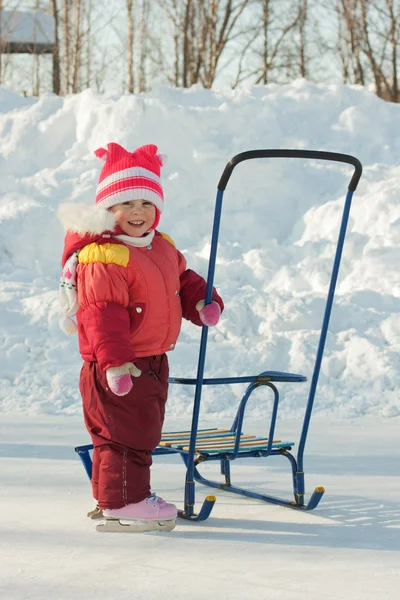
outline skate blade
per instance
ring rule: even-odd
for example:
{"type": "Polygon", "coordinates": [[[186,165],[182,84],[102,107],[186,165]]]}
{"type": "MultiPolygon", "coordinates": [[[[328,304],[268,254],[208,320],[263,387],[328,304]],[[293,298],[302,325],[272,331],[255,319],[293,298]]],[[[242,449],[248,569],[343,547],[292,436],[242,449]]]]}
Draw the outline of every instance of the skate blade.
{"type": "Polygon", "coordinates": [[[172,519],[163,521],[151,520],[153,521],[127,521],[123,522],[119,519],[113,519],[109,518],[96,526],[96,531],[103,533],[107,532],[120,533],[142,533],[154,531],[169,532],[175,528],[176,524],[176,519],[172,519]]]}

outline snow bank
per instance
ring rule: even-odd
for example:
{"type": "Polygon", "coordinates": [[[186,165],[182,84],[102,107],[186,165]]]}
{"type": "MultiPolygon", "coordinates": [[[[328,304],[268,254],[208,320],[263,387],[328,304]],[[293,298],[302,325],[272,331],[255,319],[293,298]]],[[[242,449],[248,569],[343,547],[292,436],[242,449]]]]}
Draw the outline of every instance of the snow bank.
{"type": "MultiPolygon", "coordinates": [[[[291,148],[335,151],[356,155],[365,169],[354,200],[315,408],[318,413],[349,417],[372,413],[389,417],[400,415],[399,370],[400,328],[399,312],[400,208],[400,106],[381,101],[371,93],[358,87],[316,85],[300,80],[286,86],[269,85],[238,91],[210,91],[197,87],[187,90],[162,88],[148,95],[99,96],[89,90],[64,99],[49,94],[37,99],[23,98],[0,88],[0,302],[0,404],[2,412],[80,413],[80,401],[77,383],[81,363],[75,338],[66,338],[57,328],[57,291],[63,235],[55,214],[60,201],[94,203],[94,191],[100,166],[92,151],[113,140],[129,148],[153,142],[169,157],[163,175],[167,203],[160,229],[169,233],[187,257],[190,266],[206,276],[216,185],[227,161],[238,152],[262,148],[291,148]]],[[[342,207],[353,168],[336,163],[278,159],[243,163],[236,168],[225,194],[216,280],[227,306],[220,325],[209,333],[207,376],[255,374],[263,370],[286,370],[311,377],[342,207]]],[[[185,322],[178,347],[170,356],[172,375],[195,376],[200,330],[185,322]]],[[[220,386],[204,390],[203,413],[232,416],[243,389],[220,386]]],[[[286,385],[280,414],[293,418],[304,411],[309,384],[286,385]]],[[[171,415],[191,414],[192,389],[173,388],[168,406],[171,415]]],[[[269,393],[259,390],[248,407],[255,417],[270,412],[269,393]]]]}

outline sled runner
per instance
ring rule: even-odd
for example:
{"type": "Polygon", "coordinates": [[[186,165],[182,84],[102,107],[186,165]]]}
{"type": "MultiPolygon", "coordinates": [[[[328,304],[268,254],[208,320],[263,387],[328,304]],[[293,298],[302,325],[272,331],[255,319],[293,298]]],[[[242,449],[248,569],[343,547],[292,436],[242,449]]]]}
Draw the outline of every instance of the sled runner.
{"type": "MultiPolygon", "coordinates": [[[[203,325],[202,330],[196,379],[170,378],[169,383],[194,386],[195,390],[191,429],[187,431],[165,432],[153,455],[179,453],[186,467],[184,507],[177,515],[187,520],[201,521],[208,518],[216,500],[215,496],[207,496],[199,512],[195,513],[195,482],[225,491],[300,510],[312,510],[317,506],[324,493],[324,487],[316,487],[306,503],[305,495],[304,453],[326,339],[349,215],[353,195],[362,173],[362,166],[358,159],[350,155],[320,151],[296,150],[255,150],[238,154],[227,164],[219,182],[215,208],[207,283],[206,303],[211,302],[223,198],[226,187],[235,167],[243,161],[261,158],[294,158],[333,161],[351,164],[355,170],[348,187],[340,227],[316,357],[296,456],[292,451],[295,442],[276,439],[275,433],[279,404],[278,383],[304,383],[308,379],[303,375],[273,371],[264,371],[258,375],[237,377],[204,378],[204,372],[208,331],[208,327],[203,325]],[[290,461],[293,489],[293,499],[284,499],[234,486],[231,477],[231,463],[237,459],[253,457],[264,458],[270,456],[284,456],[290,461]],[[228,384],[248,384],[238,408],[236,416],[229,430],[220,428],[198,429],[202,387],[206,385],[224,385],[228,384]],[[247,432],[243,427],[246,406],[252,391],[261,386],[267,386],[272,391],[272,411],[267,437],[260,437],[247,432]],[[199,468],[202,463],[219,460],[223,482],[209,480],[201,474],[199,468]]],[[[75,447],[89,477],[91,479],[91,445],[75,447]]],[[[112,523],[105,526],[113,527],[112,523]]]]}

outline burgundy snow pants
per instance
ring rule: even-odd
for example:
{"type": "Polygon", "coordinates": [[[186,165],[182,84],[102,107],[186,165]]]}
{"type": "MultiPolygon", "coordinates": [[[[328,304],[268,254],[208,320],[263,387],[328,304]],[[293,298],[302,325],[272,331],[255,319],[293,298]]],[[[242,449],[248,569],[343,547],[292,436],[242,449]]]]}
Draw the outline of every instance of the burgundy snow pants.
{"type": "Polygon", "coordinates": [[[141,377],[133,378],[133,389],[126,396],[117,396],[109,390],[105,374],[95,362],[84,362],[80,378],[80,390],[83,402],[84,420],[94,446],[92,480],[93,496],[98,502],[100,508],[120,508],[128,504],[139,502],[150,494],[150,467],[152,463],[152,452],[160,442],[168,390],[168,379],[169,371],[167,355],[138,358],[135,363],[142,372],[141,377]]]}

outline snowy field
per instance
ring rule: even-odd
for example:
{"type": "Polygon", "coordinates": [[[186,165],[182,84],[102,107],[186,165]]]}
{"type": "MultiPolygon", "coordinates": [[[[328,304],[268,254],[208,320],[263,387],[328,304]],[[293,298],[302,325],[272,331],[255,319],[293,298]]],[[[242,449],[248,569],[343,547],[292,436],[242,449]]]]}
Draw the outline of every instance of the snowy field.
{"type": "MultiPolygon", "coordinates": [[[[355,155],[363,163],[364,173],[355,195],[315,409],[339,418],[372,414],[388,418],[400,414],[399,388],[400,204],[400,106],[384,102],[364,89],[336,86],[327,87],[299,81],[287,86],[254,87],[247,91],[216,92],[195,88],[185,91],[165,88],[145,96],[96,96],[91,90],[69,97],[24,98],[0,89],[0,302],[0,404],[2,411],[35,414],[80,414],[80,400],[76,384],[80,366],[76,338],[66,338],[58,329],[56,288],[59,276],[63,233],[55,213],[60,202],[94,202],[94,191],[101,166],[92,151],[112,140],[130,148],[153,141],[169,157],[163,173],[166,201],[160,229],[168,233],[186,256],[190,267],[206,275],[216,187],[227,161],[241,151],[260,148],[299,148],[336,151],[355,155]]],[[[211,333],[206,373],[213,376],[254,374],[267,369],[311,374],[344,199],[353,168],[339,163],[276,159],[243,163],[236,168],[225,194],[216,281],[227,307],[219,327],[211,333]]],[[[171,372],[178,376],[195,374],[200,330],[185,322],[177,349],[170,354],[171,372]]],[[[231,417],[238,400],[236,389],[226,391],[210,389],[202,402],[205,413],[231,417]]],[[[304,412],[305,386],[292,386],[287,388],[281,414],[289,418],[304,412]]],[[[181,390],[170,400],[169,411],[176,416],[191,413],[192,391],[181,390]]],[[[265,412],[263,395],[249,409],[258,414],[265,412]]]]}
{"type": "MultiPolygon", "coordinates": [[[[0,87],[0,505],[3,517],[0,527],[0,597],[5,600],[104,600],[201,599],[212,594],[222,600],[397,600],[400,593],[400,316],[400,106],[384,102],[359,87],[321,86],[299,80],[287,86],[266,86],[234,91],[180,90],[163,88],[143,96],[96,96],[91,90],[64,99],[49,94],[37,99],[20,97],[0,87]],[[75,338],[67,338],[58,330],[57,293],[63,233],[55,215],[60,202],[94,202],[94,190],[101,165],[92,151],[112,140],[132,149],[144,143],[155,143],[169,158],[163,172],[166,204],[160,228],[171,236],[187,258],[189,266],[206,275],[216,187],[227,161],[241,151],[264,148],[290,148],[336,151],[355,155],[364,164],[363,176],[354,197],[338,286],[305,456],[307,498],[315,486],[323,485],[327,492],[315,512],[302,513],[219,492],[211,518],[202,524],[180,522],[171,534],[99,535],[85,513],[93,507],[89,483],[73,448],[89,441],[83,425],[77,382],[81,363],[75,338]]],[[[311,376],[344,199],[353,168],[335,163],[275,159],[238,165],[225,194],[215,282],[227,305],[221,322],[209,335],[206,376],[237,376],[278,369],[311,376]]],[[[290,499],[291,484],[287,461],[273,456],[268,460],[237,461],[233,466],[234,482],[290,499]]],[[[243,389],[238,386],[204,390],[201,427],[230,425],[243,389]]],[[[277,437],[298,440],[309,384],[283,385],[277,437]]],[[[182,507],[184,470],[177,457],[156,457],[152,484],[157,493],[182,507]]],[[[170,354],[172,376],[195,376],[200,330],[185,322],[176,350],[170,354]]],[[[192,390],[181,387],[170,392],[166,429],[186,429],[190,425],[192,390]]],[[[247,431],[264,434],[271,407],[267,393],[257,390],[249,403],[247,431]]],[[[212,491],[198,485],[197,501],[212,491]]]]}

